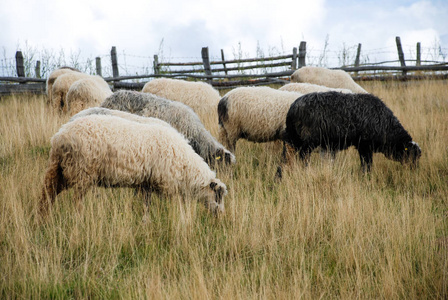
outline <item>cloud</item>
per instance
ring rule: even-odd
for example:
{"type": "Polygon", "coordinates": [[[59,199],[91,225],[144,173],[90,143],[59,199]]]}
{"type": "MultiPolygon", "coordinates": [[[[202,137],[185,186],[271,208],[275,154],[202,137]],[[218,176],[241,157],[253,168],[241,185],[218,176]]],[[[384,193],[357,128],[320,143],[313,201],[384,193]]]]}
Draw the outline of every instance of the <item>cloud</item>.
{"type": "Polygon", "coordinates": [[[279,2],[264,0],[236,0],[220,1],[198,0],[189,1],[173,0],[133,0],[121,1],[99,0],[80,0],[73,2],[54,0],[39,1],[35,0],[3,0],[0,10],[0,25],[2,29],[0,44],[13,57],[18,43],[22,45],[27,42],[30,46],[56,50],[64,48],[66,52],[80,51],[87,56],[107,55],[113,45],[118,51],[140,56],[151,57],[158,52],[162,39],[165,55],[175,58],[189,57],[200,58],[201,47],[208,46],[212,57],[220,57],[220,49],[224,49],[227,58],[231,58],[240,45],[245,56],[255,56],[258,46],[267,54],[272,48],[289,53],[293,47],[298,47],[301,40],[307,41],[308,49],[322,50],[327,36],[333,55],[343,47],[363,43],[363,50],[388,47],[395,52],[395,36],[401,36],[403,45],[414,44],[419,40],[424,45],[437,39],[446,46],[448,5],[442,0],[423,1],[401,0],[396,1],[382,0],[356,0],[323,1],[294,0],[279,2]]]}

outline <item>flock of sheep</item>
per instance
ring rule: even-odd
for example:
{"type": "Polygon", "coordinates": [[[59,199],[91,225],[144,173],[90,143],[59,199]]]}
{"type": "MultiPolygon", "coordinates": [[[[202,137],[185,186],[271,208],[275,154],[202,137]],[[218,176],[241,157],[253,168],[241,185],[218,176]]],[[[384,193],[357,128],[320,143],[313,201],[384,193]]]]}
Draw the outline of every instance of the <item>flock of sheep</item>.
{"type": "MultiPolygon", "coordinates": [[[[358,150],[363,171],[371,170],[373,152],[380,152],[394,160],[416,164],[421,154],[421,150],[390,110],[383,102],[363,89],[344,71],[313,67],[302,67],[291,76],[291,82],[277,90],[269,87],[242,87],[233,89],[221,98],[218,92],[211,86],[205,83],[170,79],[156,79],[147,83],[141,92],[123,90],[112,92],[108,84],[101,77],[84,74],[73,68],[61,68],[52,72],[47,81],[48,102],[53,109],[73,116],[52,138],[49,164],[45,175],[40,206],[41,215],[45,215],[58,194],[69,187],[75,189],[75,200],[80,201],[91,186],[118,187],[133,187],[148,202],[153,191],[170,197],[177,194],[192,196],[205,204],[206,208],[215,213],[224,212],[223,198],[227,193],[226,185],[217,178],[214,169],[220,165],[232,165],[236,163],[235,150],[237,139],[244,139],[259,143],[279,140],[283,141],[283,163],[287,162],[285,149],[290,148],[299,153],[301,158],[306,160],[314,149],[318,147],[335,155],[337,151],[353,146],[358,150]],[[218,140],[212,134],[217,132],[218,140]]],[[[282,173],[280,165],[276,176],[281,177],[282,173]]]]}

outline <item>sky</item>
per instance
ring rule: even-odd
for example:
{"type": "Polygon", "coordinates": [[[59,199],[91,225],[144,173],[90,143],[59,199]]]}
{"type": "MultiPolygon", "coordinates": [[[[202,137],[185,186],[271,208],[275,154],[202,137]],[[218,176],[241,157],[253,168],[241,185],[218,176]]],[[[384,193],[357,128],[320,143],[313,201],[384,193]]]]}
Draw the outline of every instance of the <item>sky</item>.
{"type": "Polygon", "coordinates": [[[200,61],[201,48],[208,45],[211,58],[219,57],[222,48],[228,59],[233,59],[239,52],[245,57],[256,57],[258,48],[266,55],[277,53],[291,53],[291,49],[306,40],[310,63],[317,63],[316,58],[326,49],[330,58],[329,64],[337,64],[336,58],[346,49],[353,49],[361,42],[363,55],[373,62],[380,59],[397,59],[395,37],[400,36],[407,56],[415,52],[415,44],[420,41],[424,50],[431,51],[431,56],[422,57],[429,59],[438,54],[437,47],[441,46],[442,54],[448,52],[448,0],[340,0],[336,1],[314,0],[275,1],[269,0],[228,0],[224,1],[202,0],[79,0],[75,1],[59,0],[0,0],[0,50],[3,57],[14,57],[15,51],[27,49],[45,49],[57,52],[62,50],[66,53],[79,53],[83,58],[109,55],[112,46],[116,46],[118,53],[137,64],[143,59],[152,61],[153,54],[158,54],[171,61],[200,61]]]}

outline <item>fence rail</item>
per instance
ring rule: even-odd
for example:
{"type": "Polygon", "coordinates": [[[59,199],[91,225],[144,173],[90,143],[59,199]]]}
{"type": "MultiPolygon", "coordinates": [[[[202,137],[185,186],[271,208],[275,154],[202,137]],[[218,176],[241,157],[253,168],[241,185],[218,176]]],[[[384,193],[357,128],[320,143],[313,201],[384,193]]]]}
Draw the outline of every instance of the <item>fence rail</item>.
{"type": "MultiPolygon", "coordinates": [[[[114,89],[141,89],[145,83],[139,82],[127,82],[131,80],[138,80],[163,77],[202,80],[208,82],[217,88],[226,88],[244,85],[257,85],[288,82],[290,75],[297,69],[306,65],[306,42],[302,41],[298,49],[293,47],[291,54],[281,55],[276,56],[226,60],[221,48],[221,60],[210,61],[208,46],[201,49],[202,62],[159,62],[158,56],[154,55],[153,67],[155,73],[146,75],[124,76],[119,76],[116,46],[111,48],[111,57],[113,76],[103,78],[111,83],[114,89]],[[246,75],[245,70],[256,70],[263,69],[265,71],[246,75]],[[287,70],[266,72],[279,67],[283,67],[287,70]],[[186,67],[190,69],[171,70],[172,67],[186,67]]],[[[418,80],[426,78],[435,78],[448,79],[448,62],[426,62],[421,60],[420,43],[417,43],[417,55],[415,59],[406,60],[403,53],[400,37],[396,37],[398,60],[368,64],[360,64],[361,44],[358,44],[357,54],[353,65],[336,68],[351,73],[354,80],[418,80]],[[395,66],[386,66],[385,63],[400,63],[395,66]],[[413,63],[416,65],[406,65],[406,63],[413,63]]],[[[35,70],[36,78],[25,77],[23,62],[23,54],[17,50],[16,57],[16,63],[17,77],[0,77],[0,82],[6,82],[0,85],[0,95],[25,92],[32,93],[45,93],[45,79],[40,78],[40,62],[37,61],[35,70]]],[[[96,73],[101,76],[101,58],[96,57],[96,73]]]]}

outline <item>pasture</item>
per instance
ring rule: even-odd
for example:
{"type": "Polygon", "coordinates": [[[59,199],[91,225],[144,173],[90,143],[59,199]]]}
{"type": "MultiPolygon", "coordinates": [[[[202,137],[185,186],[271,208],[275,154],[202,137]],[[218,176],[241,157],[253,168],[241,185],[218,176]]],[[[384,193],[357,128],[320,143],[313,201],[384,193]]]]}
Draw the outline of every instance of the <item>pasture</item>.
{"type": "Polygon", "coordinates": [[[338,154],[334,162],[313,153],[308,166],[298,161],[285,171],[281,183],[273,178],[280,160],[281,147],[279,143],[255,144],[239,139],[236,148],[237,163],[233,169],[218,170],[218,176],[227,186],[229,192],[224,201],[226,214],[216,219],[193,199],[154,199],[145,217],[143,203],[133,190],[96,188],[89,190],[80,212],[72,200],[73,190],[66,191],[59,195],[46,222],[38,222],[37,208],[50,149],[50,138],[69,117],[54,114],[46,104],[46,96],[19,96],[3,97],[0,101],[0,298],[47,298],[206,299],[221,298],[225,299],[412,298],[448,298],[448,83],[444,81],[416,81],[412,82],[380,82],[360,83],[364,88],[384,101],[423,150],[419,165],[415,170],[385,158],[382,154],[374,154],[372,172],[368,174],[361,173],[358,153],[352,148],[338,154]]]}

